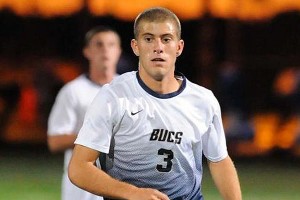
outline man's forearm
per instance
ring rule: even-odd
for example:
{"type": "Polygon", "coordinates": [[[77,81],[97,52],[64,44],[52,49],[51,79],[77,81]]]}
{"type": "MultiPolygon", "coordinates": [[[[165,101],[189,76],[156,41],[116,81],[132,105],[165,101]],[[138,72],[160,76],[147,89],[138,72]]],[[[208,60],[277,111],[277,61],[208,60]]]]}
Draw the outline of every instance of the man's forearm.
{"type": "Polygon", "coordinates": [[[72,134],[68,134],[58,135],[48,136],[47,140],[48,144],[48,146],[49,150],[53,153],[62,152],[68,149],[70,149],[74,147],[74,141],[76,140],[77,136],[77,134],[73,133],[72,134]]]}
{"type": "Polygon", "coordinates": [[[69,177],[72,183],[85,190],[97,195],[107,197],[107,198],[118,199],[142,200],[146,199],[153,200],[157,199],[164,200],[169,200],[169,198],[164,194],[155,189],[147,188],[139,188],[135,186],[118,180],[113,178],[103,171],[94,165],[95,160],[100,156],[99,152],[83,146],[79,145],[75,145],[75,146],[68,170],[69,177]]]}
{"type": "Polygon", "coordinates": [[[94,194],[101,196],[104,196],[108,198],[117,199],[129,199],[130,196],[137,188],[134,186],[114,179],[107,174],[101,170],[97,168],[91,163],[88,167],[90,169],[86,169],[86,167],[82,167],[81,166],[80,171],[85,171],[88,173],[80,173],[80,172],[76,174],[69,173],[69,177],[72,182],[79,187],[94,194]]]}
{"type": "Polygon", "coordinates": [[[233,163],[230,157],[228,157],[223,160],[217,163],[209,162],[209,166],[212,176],[213,179],[221,195],[224,200],[241,200],[242,198],[241,192],[240,185],[237,173],[233,163]]]}

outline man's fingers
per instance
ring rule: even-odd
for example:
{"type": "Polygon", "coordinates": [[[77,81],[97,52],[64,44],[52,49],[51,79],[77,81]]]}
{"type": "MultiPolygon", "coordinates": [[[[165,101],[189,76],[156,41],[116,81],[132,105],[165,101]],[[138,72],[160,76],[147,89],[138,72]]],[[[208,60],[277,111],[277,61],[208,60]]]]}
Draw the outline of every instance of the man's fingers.
{"type": "Polygon", "coordinates": [[[170,200],[166,194],[162,193],[161,192],[157,190],[156,192],[157,198],[157,200],[170,200]]]}

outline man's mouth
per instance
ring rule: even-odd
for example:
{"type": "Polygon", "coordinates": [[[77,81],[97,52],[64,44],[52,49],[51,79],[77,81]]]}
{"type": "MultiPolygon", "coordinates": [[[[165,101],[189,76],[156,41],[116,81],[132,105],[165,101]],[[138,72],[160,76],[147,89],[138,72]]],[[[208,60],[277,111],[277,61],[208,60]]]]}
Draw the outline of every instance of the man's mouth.
{"type": "Polygon", "coordinates": [[[161,58],[155,58],[150,61],[157,61],[164,62],[165,60],[161,58]]]}

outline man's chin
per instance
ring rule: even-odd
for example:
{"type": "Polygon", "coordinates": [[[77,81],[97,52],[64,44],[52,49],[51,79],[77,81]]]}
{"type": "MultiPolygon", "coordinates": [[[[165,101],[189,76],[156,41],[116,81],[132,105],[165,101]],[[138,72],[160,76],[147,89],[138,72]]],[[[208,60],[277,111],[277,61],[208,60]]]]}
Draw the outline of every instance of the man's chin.
{"type": "Polygon", "coordinates": [[[153,74],[153,78],[157,81],[162,81],[164,77],[164,73],[160,72],[157,72],[153,74]]]}
{"type": "Polygon", "coordinates": [[[97,68],[99,69],[97,70],[104,72],[108,71],[109,69],[109,67],[107,66],[102,66],[97,68]]]}

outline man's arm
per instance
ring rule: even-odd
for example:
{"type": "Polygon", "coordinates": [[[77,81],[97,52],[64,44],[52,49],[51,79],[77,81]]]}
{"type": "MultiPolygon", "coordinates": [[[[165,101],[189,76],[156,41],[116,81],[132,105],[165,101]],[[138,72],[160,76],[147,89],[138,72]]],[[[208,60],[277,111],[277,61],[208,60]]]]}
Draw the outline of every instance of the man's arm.
{"type": "Polygon", "coordinates": [[[74,146],[74,141],[76,140],[77,136],[77,134],[64,134],[62,135],[48,135],[47,141],[49,150],[53,153],[62,152],[68,149],[72,149],[74,146]]]}
{"type": "Polygon", "coordinates": [[[228,155],[225,159],[218,162],[214,162],[208,161],[209,168],[213,179],[215,184],[224,200],[241,200],[242,198],[241,192],[240,185],[237,173],[233,163],[230,157],[228,155]]]}
{"type": "Polygon", "coordinates": [[[97,195],[115,199],[145,200],[170,200],[167,196],[157,190],[148,188],[139,188],[130,184],[116,180],[94,165],[95,161],[99,158],[100,154],[99,152],[89,148],[79,145],[75,145],[72,157],[70,162],[68,171],[71,182],[81,188],[97,195]]]}

